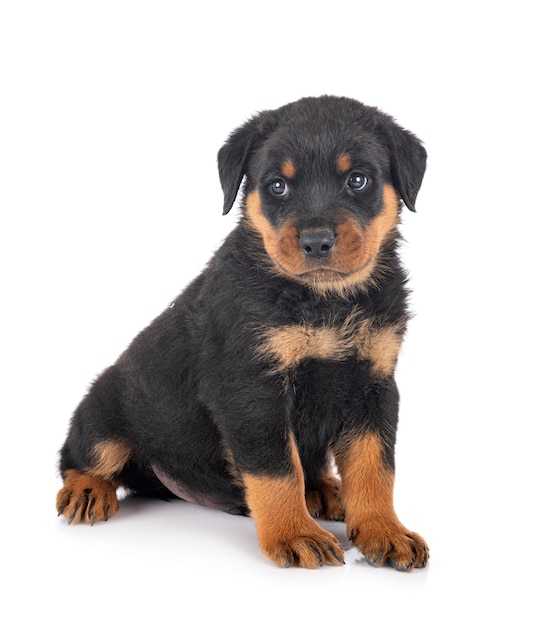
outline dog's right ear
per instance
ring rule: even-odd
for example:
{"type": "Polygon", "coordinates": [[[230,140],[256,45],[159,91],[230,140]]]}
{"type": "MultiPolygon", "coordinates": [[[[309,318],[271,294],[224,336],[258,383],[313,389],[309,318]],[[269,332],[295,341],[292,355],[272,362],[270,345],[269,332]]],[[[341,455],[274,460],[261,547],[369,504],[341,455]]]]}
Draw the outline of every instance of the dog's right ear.
{"type": "Polygon", "coordinates": [[[224,194],[223,216],[231,210],[237,195],[243,178],[247,173],[250,156],[265,137],[271,125],[269,124],[273,111],[263,111],[232,132],[218,153],[218,165],[220,181],[224,194]]]}

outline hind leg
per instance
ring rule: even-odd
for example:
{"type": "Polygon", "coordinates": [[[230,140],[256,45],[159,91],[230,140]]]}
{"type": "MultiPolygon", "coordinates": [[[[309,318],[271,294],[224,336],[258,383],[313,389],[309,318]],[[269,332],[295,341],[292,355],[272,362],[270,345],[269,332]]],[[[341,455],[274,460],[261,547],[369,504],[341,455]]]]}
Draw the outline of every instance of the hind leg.
{"type": "Polygon", "coordinates": [[[118,509],[116,489],[122,483],[121,474],[131,457],[132,451],[123,429],[121,393],[122,383],[121,376],[116,367],[112,366],[103,372],[80,403],[72,418],[67,440],[61,450],[59,468],[65,483],[58,494],[56,502],[58,513],[66,517],[69,522],[86,522],[91,523],[111,517],[118,509]]]}
{"type": "Polygon", "coordinates": [[[308,510],[313,517],[329,520],[340,521],[344,520],[344,511],[343,504],[341,500],[341,480],[337,477],[328,463],[322,470],[319,475],[316,485],[306,489],[305,497],[308,510]]]}

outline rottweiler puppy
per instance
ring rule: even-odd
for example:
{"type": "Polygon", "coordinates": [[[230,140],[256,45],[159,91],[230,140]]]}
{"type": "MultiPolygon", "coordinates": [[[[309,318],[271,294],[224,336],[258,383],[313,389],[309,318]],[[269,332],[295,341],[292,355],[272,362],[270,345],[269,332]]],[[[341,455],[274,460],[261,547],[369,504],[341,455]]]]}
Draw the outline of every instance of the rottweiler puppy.
{"type": "Polygon", "coordinates": [[[383,112],[348,98],[326,96],[302,100],[256,115],[231,134],[217,155],[226,215],[240,193],[241,219],[202,272],[159,317],[140,333],[118,360],[97,378],[73,415],[59,464],[64,483],[57,497],[57,510],[70,521],[92,523],[110,518],[118,509],[117,489],[162,498],[175,497],[254,518],[261,550],[277,565],[313,568],[344,563],[343,546],[314,519],[344,520],[350,540],[374,566],[388,563],[403,572],[426,566],[429,554],[425,541],[400,523],[393,506],[394,457],[399,401],[394,371],[408,319],[406,277],[398,256],[398,228],[402,204],[413,210],[425,170],[426,152],[420,141],[383,112]]]}

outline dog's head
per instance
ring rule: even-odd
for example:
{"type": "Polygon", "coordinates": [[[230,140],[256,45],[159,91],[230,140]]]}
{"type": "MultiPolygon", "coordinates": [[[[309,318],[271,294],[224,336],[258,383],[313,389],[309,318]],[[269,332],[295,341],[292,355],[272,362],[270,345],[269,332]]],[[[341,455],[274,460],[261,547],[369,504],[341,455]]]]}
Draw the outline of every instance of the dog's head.
{"type": "Polygon", "coordinates": [[[245,176],[243,209],[247,223],[262,239],[264,248],[276,272],[312,286],[322,293],[347,291],[367,282],[377,265],[378,254],[387,241],[395,238],[401,202],[414,212],[416,198],[425,171],[426,153],[419,140],[377,109],[347,98],[324,96],[319,98],[305,98],[277,109],[260,113],[234,132],[220,150],[218,157],[220,178],[224,193],[224,214],[231,209],[245,176]]]}

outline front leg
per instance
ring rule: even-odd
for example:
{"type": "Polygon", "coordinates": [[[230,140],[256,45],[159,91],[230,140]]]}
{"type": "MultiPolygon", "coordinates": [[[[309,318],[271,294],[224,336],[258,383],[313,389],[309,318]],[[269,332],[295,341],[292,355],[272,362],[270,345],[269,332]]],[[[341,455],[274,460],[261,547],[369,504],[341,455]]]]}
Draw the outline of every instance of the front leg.
{"type": "Polygon", "coordinates": [[[396,393],[394,382],[386,381],[390,384],[379,387],[369,408],[366,423],[343,437],[335,448],[336,460],[342,480],[342,498],[345,510],[345,518],[349,538],[372,565],[380,566],[388,562],[399,571],[409,571],[414,568],[426,567],[430,552],[422,537],[403,526],[395,513],[393,500],[394,476],[393,462],[396,416],[388,413],[395,405],[388,395],[396,393]]]}
{"type": "Polygon", "coordinates": [[[264,553],[277,564],[282,567],[297,566],[308,568],[316,568],[325,564],[340,565],[344,563],[343,551],[337,539],[330,533],[322,529],[310,516],[305,501],[305,482],[297,447],[291,435],[289,439],[288,453],[292,470],[282,476],[264,472],[243,474],[247,504],[255,521],[259,544],[264,553]]]}
{"type": "Polygon", "coordinates": [[[280,379],[265,366],[253,359],[241,358],[241,369],[226,367],[224,376],[217,377],[217,383],[210,386],[211,390],[218,387],[219,394],[215,402],[210,398],[212,414],[217,416],[217,423],[223,439],[226,452],[243,487],[247,506],[255,522],[259,544],[264,554],[281,567],[295,566],[309,568],[317,568],[323,565],[340,565],[344,563],[343,549],[335,537],[323,529],[310,515],[306,503],[304,471],[289,420],[289,407],[280,379]],[[245,386],[242,381],[256,381],[253,385],[245,386]]]}

